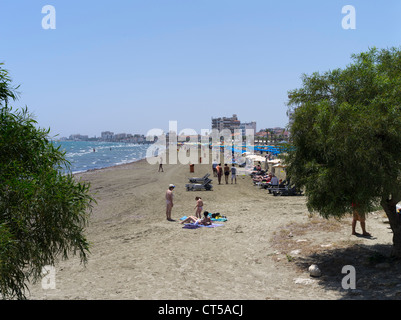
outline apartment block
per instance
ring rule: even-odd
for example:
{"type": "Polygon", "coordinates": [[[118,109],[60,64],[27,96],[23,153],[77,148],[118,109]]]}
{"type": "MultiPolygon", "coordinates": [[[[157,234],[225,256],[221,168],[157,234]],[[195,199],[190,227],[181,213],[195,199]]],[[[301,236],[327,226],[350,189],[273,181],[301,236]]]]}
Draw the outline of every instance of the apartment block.
{"type": "Polygon", "coordinates": [[[240,122],[236,114],[232,114],[234,115],[231,117],[226,117],[212,118],[212,129],[216,129],[220,131],[224,129],[227,129],[231,130],[234,134],[234,130],[239,130],[240,128],[240,122]]]}

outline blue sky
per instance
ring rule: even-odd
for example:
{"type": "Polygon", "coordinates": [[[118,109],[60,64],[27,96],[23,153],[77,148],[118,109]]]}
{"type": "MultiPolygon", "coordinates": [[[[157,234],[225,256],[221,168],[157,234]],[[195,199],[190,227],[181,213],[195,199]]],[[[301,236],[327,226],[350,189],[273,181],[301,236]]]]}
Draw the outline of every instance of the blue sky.
{"type": "Polygon", "coordinates": [[[257,121],[257,129],[286,125],[288,121],[286,114],[287,91],[300,87],[301,74],[344,67],[351,62],[350,56],[374,46],[381,48],[401,45],[401,0],[372,1],[294,0],[271,1],[267,0],[128,0],[101,1],[51,0],[0,0],[0,60],[10,72],[15,84],[21,84],[21,97],[15,107],[26,106],[35,115],[40,127],[50,128],[53,135],[67,136],[77,133],[100,137],[101,131],[109,130],[118,133],[145,133],[152,128],[167,130],[169,120],[177,121],[179,130],[190,127],[198,132],[211,127],[211,117],[238,115],[241,121],[257,121]],[[53,5],[56,10],[56,30],[42,29],[42,8],[46,5],[53,5]],[[344,16],[341,11],[346,4],[356,8],[356,30],[344,30],[341,23],[344,16]]]}

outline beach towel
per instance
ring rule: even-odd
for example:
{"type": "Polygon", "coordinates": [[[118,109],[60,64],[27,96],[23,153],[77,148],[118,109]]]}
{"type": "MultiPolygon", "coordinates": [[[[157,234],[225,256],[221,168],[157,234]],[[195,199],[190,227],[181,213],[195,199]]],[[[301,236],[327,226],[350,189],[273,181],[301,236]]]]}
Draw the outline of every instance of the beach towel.
{"type": "Polygon", "coordinates": [[[208,228],[212,228],[222,226],[225,224],[216,224],[208,225],[208,226],[192,223],[188,223],[190,224],[185,224],[183,227],[183,228],[188,229],[196,229],[202,227],[208,228]]]}
{"type": "MultiPolygon", "coordinates": [[[[211,221],[213,221],[226,222],[227,220],[227,218],[219,217],[221,218],[211,218],[211,221]]],[[[184,216],[178,220],[182,220],[182,221],[188,218],[186,217],[188,216],[184,216]]],[[[208,216],[211,217],[211,214],[208,216]]]]}
{"type": "Polygon", "coordinates": [[[228,219],[224,216],[221,216],[219,213],[215,214],[210,213],[209,216],[211,219],[211,221],[215,221],[226,222],[227,220],[228,219]]]}
{"type": "Polygon", "coordinates": [[[227,220],[227,218],[211,218],[212,221],[217,221],[226,222],[227,220]]]}

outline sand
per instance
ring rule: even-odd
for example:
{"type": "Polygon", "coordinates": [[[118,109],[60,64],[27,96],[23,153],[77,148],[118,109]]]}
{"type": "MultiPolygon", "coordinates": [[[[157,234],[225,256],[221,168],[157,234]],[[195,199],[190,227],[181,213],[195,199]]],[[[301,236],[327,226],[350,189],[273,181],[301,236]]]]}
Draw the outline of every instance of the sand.
{"type": "Polygon", "coordinates": [[[321,219],[308,213],[304,196],[276,197],[254,185],[249,176],[239,176],[236,184],[217,184],[217,178],[212,177],[213,191],[186,191],[185,185],[190,177],[200,177],[211,172],[211,164],[195,165],[195,172],[190,174],[189,165],[164,165],[164,172],[158,172],[158,167],[143,160],[138,162],[79,174],[75,178],[89,181],[98,203],[94,208],[86,234],[91,244],[91,253],[85,267],[76,256],[56,264],[56,289],[43,289],[40,282],[31,285],[27,299],[96,300],[136,299],[145,300],[256,300],[277,299],[281,300],[308,299],[320,300],[355,299],[399,299],[401,292],[399,272],[394,272],[394,264],[383,256],[391,249],[392,234],[383,213],[378,211],[368,215],[367,229],[374,236],[370,238],[351,236],[351,216],[338,221],[321,219]],[[195,195],[203,198],[205,210],[225,215],[229,220],[222,226],[214,228],[183,229],[179,221],[181,217],[195,214],[195,195]],[[343,289],[341,283],[345,275],[341,272],[343,265],[354,265],[356,270],[356,290],[343,289]],[[174,197],[175,201],[172,216],[176,221],[167,221],[165,214],[165,193],[170,182],[175,184],[174,197]],[[309,275],[308,268],[314,262],[322,270],[322,277],[314,278],[309,275]]]}

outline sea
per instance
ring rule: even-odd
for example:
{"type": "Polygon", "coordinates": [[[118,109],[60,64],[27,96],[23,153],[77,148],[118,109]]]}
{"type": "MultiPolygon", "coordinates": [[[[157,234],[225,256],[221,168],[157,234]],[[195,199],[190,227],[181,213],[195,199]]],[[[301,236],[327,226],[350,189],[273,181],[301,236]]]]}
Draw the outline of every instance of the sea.
{"type": "Polygon", "coordinates": [[[146,144],[136,144],[115,142],[83,141],[58,141],[53,142],[56,146],[60,146],[60,150],[65,151],[65,157],[71,164],[68,172],[75,173],[79,173],[95,169],[99,169],[134,162],[146,158],[146,152],[150,145],[146,144]]]}

